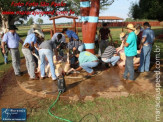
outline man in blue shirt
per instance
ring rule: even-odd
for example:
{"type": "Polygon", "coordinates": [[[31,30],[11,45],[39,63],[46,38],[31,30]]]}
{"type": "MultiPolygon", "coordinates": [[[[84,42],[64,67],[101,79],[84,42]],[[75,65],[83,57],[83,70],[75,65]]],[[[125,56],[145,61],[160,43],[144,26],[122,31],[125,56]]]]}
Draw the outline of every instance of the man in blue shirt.
{"type": "Polygon", "coordinates": [[[68,28],[63,28],[62,33],[66,33],[67,37],[68,35],[69,41],[69,42],[74,41],[78,41],[79,39],[79,38],[75,32],[71,30],[66,29],[68,28]]]}
{"type": "Polygon", "coordinates": [[[147,22],[146,22],[142,25],[144,26],[144,30],[142,35],[141,46],[140,45],[141,49],[140,63],[139,70],[138,68],[139,72],[147,72],[149,71],[150,63],[150,56],[152,48],[153,42],[154,44],[155,35],[153,31],[152,29],[151,31],[150,24],[147,22]]]}
{"type": "Polygon", "coordinates": [[[41,37],[41,31],[37,30],[35,30],[34,33],[29,34],[26,38],[23,45],[22,50],[23,53],[25,57],[26,61],[26,66],[28,71],[29,77],[30,75],[30,80],[35,80],[37,79],[35,75],[35,64],[34,59],[32,53],[33,50],[34,52],[35,48],[39,48],[38,47],[36,40],[37,42],[37,37],[38,39],[40,35],[41,37]]]}
{"type": "Polygon", "coordinates": [[[135,28],[134,28],[133,24],[128,24],[127,26],[127,30],[129,34],[127,40],[126,42],[126,40],[124,41],[125,51],[126,58],[125,67],[125,71],[123,76],[124,80],[126,80],[129,72],[130,75],[128,81],[129,82],[135,81],[134,80],[134,72],[133,59],[136,54],[137,56],[137,45],[136,40],[137,42],[137,37],[135,33],[134,32],[135,28]]]}
{"type": "Polygon", "coordinates": [[[19,41],[22,45],[23,43],[23,42],[20,38],[18,34],[17,35],[16,30],[18,30],[15,25],[10,25],[8,29],[10,29],[8,30],[10,31],[5,34],[4,35],[2,42],[2,50],[3,54],[6,54],[5,48],[5,44],[7,44],[8,48],[10,49],[12,60],[12,65],[14,69],[14,72],[16,76],[21,76],[20,67],[20,55],[18,47],[19,49],[19,41]]]}

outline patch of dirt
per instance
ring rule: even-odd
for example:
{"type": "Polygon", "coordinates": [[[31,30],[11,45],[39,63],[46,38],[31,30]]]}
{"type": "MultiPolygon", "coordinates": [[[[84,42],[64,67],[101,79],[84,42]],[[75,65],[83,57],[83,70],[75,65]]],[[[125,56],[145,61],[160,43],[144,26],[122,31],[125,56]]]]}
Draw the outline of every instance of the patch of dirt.
{"type": "MultiPolygon", "coordinates": [[[[37,107],[38,100],[42,98],[39,98],[35,96],[29,94],[23,91],[18,85],[16,81],[16,77],[15,77],[13,69],[11,68],[4,76],[2,79],[0,79],[0,109],[3,108],[17,108],[21,107],[25,108],[30,107],[28,108],[33,108],[34,106],[37,107]]],[[[0,117],[1,115],[1,109],[0,111],[0,117]]]]}

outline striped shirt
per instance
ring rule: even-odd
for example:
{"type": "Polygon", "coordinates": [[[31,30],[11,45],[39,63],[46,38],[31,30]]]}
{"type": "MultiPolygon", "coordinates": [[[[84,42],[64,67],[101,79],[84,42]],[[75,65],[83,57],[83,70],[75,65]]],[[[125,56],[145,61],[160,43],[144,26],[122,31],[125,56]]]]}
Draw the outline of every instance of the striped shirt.
{"type": "Polygon", "coordinates": [[[108,46],[105,50],[101,57],[102,58],[104,58],[111,59],[109,58],[113,57],[114,54],[116,54],[116,50],[115,47],[112,46],[108,46]]]}

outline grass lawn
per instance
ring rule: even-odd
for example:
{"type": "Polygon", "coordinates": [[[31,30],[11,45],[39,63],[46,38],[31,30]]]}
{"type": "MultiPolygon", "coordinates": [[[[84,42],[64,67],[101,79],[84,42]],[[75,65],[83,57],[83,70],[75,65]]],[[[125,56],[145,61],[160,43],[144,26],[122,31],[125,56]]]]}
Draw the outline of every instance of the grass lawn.
{"type": "MultiPolygon", "coordinates": [[[[80,102],[60,101],[56,104],[52,110],[52,112],[56,115],[70,120],[74,122],[78,121],[84,116],[90,113],[91,113],[96,116],[99,122],[154,122],[155,120],[155,98],[154,96],[144,95],[138,94],[140,95],[131,95],[128,97],[123,97],[112,99],[98,98],[93,101],[80,102]]],[[[30,122],[63,122],[60,120],[58,120],[52,117],[48,114],[48,109],[50,105],[55,101],[53,100],[44,99],[37,101],[37,107],[35,108],[31,108],[27,106],[19,105],[21,107],[27,108],[27,114],[28,116],[27,121],[30,122]]],[[[3,63],[3,58],[1,54],[0,55],[0,77],[2,77],[4,73],[8,71],[9,68],[11,68],[11,58],[9,54],[9,64],[5,65],[3,63]]],[[[153,59],[155,56],[154,52],[156,45],[159,45],[161,50],[161,59],[163,59],[163,40],[157,38],[153,47],[152,55],[153,59]]],[[[120,28],[109,28],[111,29],[111,33],[114,41],[119,40],[119,35],[122,29],[120,28]]],[[[23,40],[25,39],[27,31],[28,31],[30,27],[24,26],[23,27],[19,27],[18,33],[23,40]]],[[[156,36],[163,33],[163,28],[159,27],[152,27],[152,29],[154,29],[156,36]]],[[[89,122],[96,122],[94,116],[87,116],[83,121],[83,122],[87,122],[88,120],[86,119],[90,119],[89,122]]],[[[45,37],[46,39],[50,39],[50,34],[46,32],[45,37]]],[[[163,108],[161,108],[161,109],[162,121],[163,119],[163,108]]],[[[50,27],[52,26],[48,26],[48,27],[45,25],[41,28],[46,28],[50,27]]],[[[80,39],[82,39],[82,35],[80,32],[79,35],[80,39]]],[[[163,105],[163,98],[161,98],[161,105],[163,105]]],[[[20,47],[21,57],[23,57],[21,50],[21,45],[20,47]]],[[[163,94],[163,89],[161,89],[161,90],[163,94]]]]}

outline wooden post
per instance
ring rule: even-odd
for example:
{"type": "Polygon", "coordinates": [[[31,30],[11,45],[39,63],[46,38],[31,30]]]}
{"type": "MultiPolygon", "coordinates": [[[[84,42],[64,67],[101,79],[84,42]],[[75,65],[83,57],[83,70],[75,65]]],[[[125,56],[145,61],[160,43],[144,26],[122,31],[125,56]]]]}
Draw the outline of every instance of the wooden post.
{"type": "Polygon", "coordinates": [[[53,33],[53,29],[50,29],[50,34],[52,39],[53,33]]]}
{"type": "Polygon", "coordinates": [[[98,20],[99,14],[100,4],[100,0],[91,0],[91,4],[90,6],[90,1],[86,0],[80,0],[81,13],[82,19],[82,28],[83,40],[86,50],[87,51],[88,51],[94,54],[94,49],[95,45],[94,43],[96,31],[98,20]]]}
{"type": "Polygon", "coordinates": [[[75,29],[74,30],[76,34],[76,22],[74,18],[73,20],[73,26],[71,26],[75,29]]]}
{"type": "Polygon", "coordinates": [[[56,31],[55,19],[53,19],[53,24],[54,33],[55,35],[56,31]]]}

